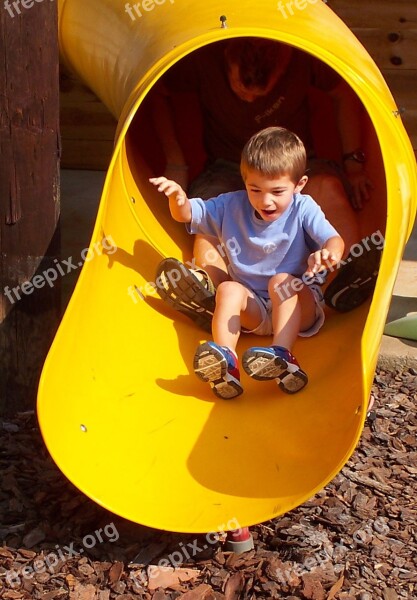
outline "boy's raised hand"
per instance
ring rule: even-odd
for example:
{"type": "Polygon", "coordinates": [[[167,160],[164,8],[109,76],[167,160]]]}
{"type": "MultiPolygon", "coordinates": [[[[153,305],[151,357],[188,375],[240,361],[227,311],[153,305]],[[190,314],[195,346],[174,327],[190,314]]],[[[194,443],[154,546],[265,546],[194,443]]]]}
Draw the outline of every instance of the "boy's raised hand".
{"type": "Polygon", "coordinates": [[[160,192],[164,193],[168,198],[171,215],[176,221],[184,223],[190,223],[192,217],[191,204],[184,190],[178,183],[173,180],[170,180],[165,177],[149,178],[149,180],[158,190],[160,192]]]}
{"type": "Polygon", "coordinates": [[[169,199],[176,201],[178,207],[184,206],[187,199],[186,193],[180,185],[173,180],[170,180],[165,177],[159,177],[155,178],[150,178],[149,181],[157,188],[159,192],[163,192],[169,199]]]}

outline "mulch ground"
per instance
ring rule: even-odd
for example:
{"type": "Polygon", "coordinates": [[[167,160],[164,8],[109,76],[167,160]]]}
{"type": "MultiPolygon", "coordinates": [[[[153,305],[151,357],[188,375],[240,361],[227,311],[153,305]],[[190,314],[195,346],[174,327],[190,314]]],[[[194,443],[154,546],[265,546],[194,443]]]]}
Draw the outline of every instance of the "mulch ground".
{"type": "Polygon", "coordinates": [[[47,454],[33,412],[22,413],[0,425],[0,598],[10,599],[131,600],[139,599],[168,600],[217,600],[260,599],[360,600],[417,598],[417,522],[416,518],[417,430],[417,371],[410,370],[403,372],[377,372],[373,386],[374,406],[355,454],[342,471],[328,486],[307,503],[284,516],[251,528],[255,543],[255,549],[240,556],[225,551],[222,542],[201,536],[171,534],[138,526],[114,516],[87,499],[64,478],[47,454]]]}

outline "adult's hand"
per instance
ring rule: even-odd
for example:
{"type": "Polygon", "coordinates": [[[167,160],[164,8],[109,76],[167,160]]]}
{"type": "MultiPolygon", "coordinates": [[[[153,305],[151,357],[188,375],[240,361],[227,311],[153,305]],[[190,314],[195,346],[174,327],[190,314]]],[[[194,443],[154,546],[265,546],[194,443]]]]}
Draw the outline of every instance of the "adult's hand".
{"type": "Polygon", "coordinates": [[[350,182],[352,187],[352,194],[350,200],[352,205],[355,210],[361,210],[365,202],[369,200],[370,196],[370,192],[374,187],[371,181],[364,170],[359,171],[347,173],[350,182]]]}

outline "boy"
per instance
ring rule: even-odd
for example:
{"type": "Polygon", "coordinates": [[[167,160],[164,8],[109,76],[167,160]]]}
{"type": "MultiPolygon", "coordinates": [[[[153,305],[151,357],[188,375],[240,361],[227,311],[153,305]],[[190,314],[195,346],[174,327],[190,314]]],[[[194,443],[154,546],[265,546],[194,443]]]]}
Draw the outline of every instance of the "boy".
{"type": "Polygon", "coordinates": [[[269,127],[252,136],[242,151],[241,171],[246,190],[223,194],[206,201],[196,198],[190,200],[177,182],[161,177],[149,180],[168,197],[172,217],[177,221],[187,223],[189,232],[215,236],[223,243],[229,263],[230,280],[218,284],[212,326],[213,342],[207,342],[199,346],[194,357],[194,369],[197,376],[210,384],[215,394],[222,398],[232,398],[242,393],[236,348],[241,331],[262,335],[272,335],[272,345],[268,347],[254,347],[247,349],[242,358],[243,368],[248,375],[259,380],[276,379],[283,392],[296,393],[307,384],[308,378],[290,351],[298,335],[307,337],[317,333],[324,321],[320,290],[310,282],[322,268],[324,262],[333,265],[340,261],[344,250],[344,242],[311,197],[300,194],[308,179],[305,175],[306,153],[304,145],[295,134],[281,127],[269,127]],[[307,246],[306,235],[314,241],[320,249],[311,253],[307,246]],[[229,239],[235,240],[240,253],[227,252],[229,239]]]}

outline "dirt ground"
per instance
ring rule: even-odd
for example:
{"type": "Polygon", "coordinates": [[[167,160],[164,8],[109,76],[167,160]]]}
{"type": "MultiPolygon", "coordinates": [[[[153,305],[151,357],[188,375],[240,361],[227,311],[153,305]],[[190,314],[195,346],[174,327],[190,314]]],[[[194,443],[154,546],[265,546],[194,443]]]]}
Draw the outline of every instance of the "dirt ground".
{"type": "Polygon", "coordinates": [[[246,599],[375,600],[417,599],[417,522],[416,518],[417,430],[417,371],[409,370],[404,372],[377,372],[373,386],[374,408],[368,419],[358,448],[344,469],[327,487],[305,504],[280,518],[252,527],[255,549],[239,556],[225,551],[222,541],[213,536],[172,534],[132,524],[104,510],[84,496],[67,481],[51,460],[44,446],[33,412],[23,413],[0,424],[0,599],[129,600],[141,599],[166,600],[231,600],[246,599]]]}

